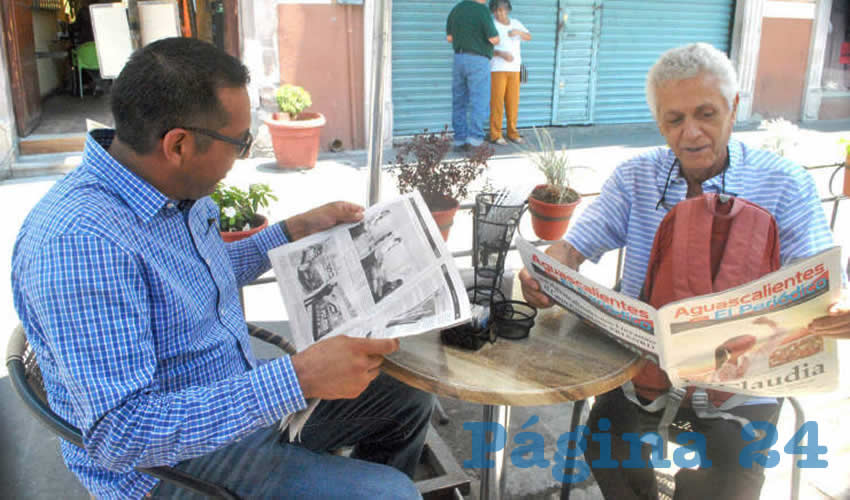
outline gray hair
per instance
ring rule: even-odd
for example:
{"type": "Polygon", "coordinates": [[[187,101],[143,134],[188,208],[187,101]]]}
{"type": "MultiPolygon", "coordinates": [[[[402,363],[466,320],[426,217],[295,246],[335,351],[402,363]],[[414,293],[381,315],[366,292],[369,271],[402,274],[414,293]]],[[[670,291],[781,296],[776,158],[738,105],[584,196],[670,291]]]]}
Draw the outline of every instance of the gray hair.
{"type": "Polygon", "coordinates": [[[656,91],[659,86],[665,82],[693,78],[700,74],[705,73],[715,76],[719,82],[719,90],[725,98],[731,111],[738,88],[737,78],[735,70],[726,54],[706,43],[695,43],[671,49],[661,55],[657,62],[649,70],[646,83],[646,99],[653,116],[657,121],[657,106],[656,91]]]}

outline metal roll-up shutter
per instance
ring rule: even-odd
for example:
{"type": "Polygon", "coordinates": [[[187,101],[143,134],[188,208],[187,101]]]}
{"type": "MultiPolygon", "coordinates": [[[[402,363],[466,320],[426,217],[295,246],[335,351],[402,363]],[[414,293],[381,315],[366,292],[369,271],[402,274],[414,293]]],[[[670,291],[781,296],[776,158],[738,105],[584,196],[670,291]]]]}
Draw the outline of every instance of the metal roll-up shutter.
{"type": "Polygon", "coordinates": [[[735,4],[734,0],[604,0],[601,12],[601,33],[597,57],[597,83],[593,114],[593,123],[624,123],[653,121],[645,99],[645,78],[650,67],[664,51],[677,46],[695,42],[706,42],[728,53],[735,4]]]}
{"type": "MultiPolygon", "coordinates": [[[[392,87],[394,135],[416,134],[426,128],[433,131],[440,130],[447,125],[451,128],[451,93],[453,54],[451,46],[445,39],[445,25],[447,16],[458,0],[431,0],[426,2],[409,0],[393,0],[392,23],[392,87]]],[[[553,83],[555,68],[555,43],[558,0],[535,0],[515,3],[512,15],[522,22],[532,34],[532,41],[522,43],[522,57],[529,70],[529,82],[522,85],[518,125],[522,127],[551,124],[553,83]]]]}
{"type": "Polygon", "coordinates": [[[430,0],[426,2],[413,0],[392,0],[392,90],[394,135],[418,134],[425,128],[435,132],[447,125],[451,128],[451,92],[453,51],[445,38],[445,27],[447,16],[457,2],[453,0],[430,0]]]}
{"type": "Polygon", "coordinates": [[[557,113],[553,121],[557,125],[580,124],[589,123],[592,98],[592,93],[595,88],[595,53],[598,42],[599,25],[598,6],[602,0],[561,0],[560,20],[561,26],[558,43],[558,61],[555,102],[557,107],[557,113]]]}

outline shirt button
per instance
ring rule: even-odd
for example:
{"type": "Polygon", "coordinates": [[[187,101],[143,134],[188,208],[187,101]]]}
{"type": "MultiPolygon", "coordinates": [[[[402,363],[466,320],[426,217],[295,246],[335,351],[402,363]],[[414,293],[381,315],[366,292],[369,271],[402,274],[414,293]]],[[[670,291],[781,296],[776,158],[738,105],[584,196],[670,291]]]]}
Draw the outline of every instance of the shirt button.
{"type": "Polygon", "coordinates": [[[222,316],[226,315],[225,314],[225,309],[223,306],[220,310],[221,317],[222,316]]]}
{"type": "Polygon", "coordinates": [[[166,204],[166,208],[169,209],[174,209],[175,207],[174,203],[169,202],[169,203],[166,204]]]}

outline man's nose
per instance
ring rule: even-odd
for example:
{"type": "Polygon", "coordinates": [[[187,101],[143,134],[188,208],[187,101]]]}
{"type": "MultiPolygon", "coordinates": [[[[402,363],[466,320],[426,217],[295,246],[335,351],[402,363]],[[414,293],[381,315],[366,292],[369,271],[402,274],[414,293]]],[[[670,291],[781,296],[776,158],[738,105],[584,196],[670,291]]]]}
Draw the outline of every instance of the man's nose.
{"type": "Polygon", "coordinates": [[[691,139],[699,137],[702,133],[702,132],[697,121],[689,118],[686,118],[684,125],[683,134],[686,139],[691,139]]]}

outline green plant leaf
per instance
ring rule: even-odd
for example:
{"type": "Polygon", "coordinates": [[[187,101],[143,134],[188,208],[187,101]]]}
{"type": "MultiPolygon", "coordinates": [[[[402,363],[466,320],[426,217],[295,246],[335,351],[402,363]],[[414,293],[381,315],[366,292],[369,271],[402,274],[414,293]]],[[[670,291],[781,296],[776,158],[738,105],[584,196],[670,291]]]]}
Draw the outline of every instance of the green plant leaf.
{"type": "Polygon", "coordinates": [[[559,192],[559,204],[565,201],[572,195],[571,183],[574,172],[579,169],[593,170],[589,167],[572,165],[566,147],[557,148],[555,141],[548,129],[540,129],[533,127],[537,147],[529,146],[520,148],[533,164],[544,176],[547,184],[559,192]]]}
{"type": "Polygon", "coordinates": [[[288,113],[294,117],[301,113],[305,109],[312,105],[310,94],[306,90],[299,86],[288,84],[284,84],[276,89],[275,95],[279,110],[284,113],[288,113]]]}
{"type": "Polygon", "coordinates": [[[266,184],[251,184],[247,191],[235,186],[229,186],[219,183],[210,198],[219,206],[220,230],[224,232],[233,231],[241,231],[246,224],[252,224],[259,210],[268,207],[270,200],[277,200],[270,187],[266,184]]]}

